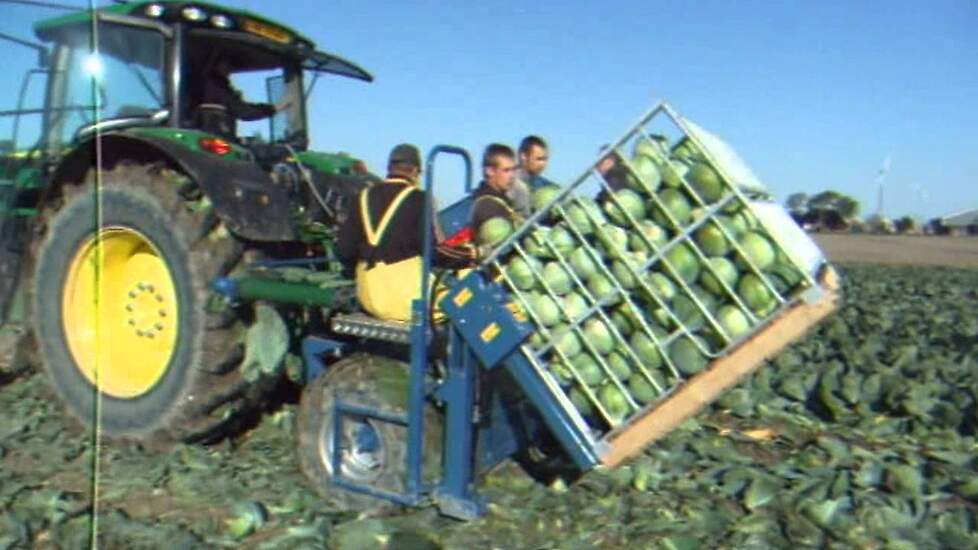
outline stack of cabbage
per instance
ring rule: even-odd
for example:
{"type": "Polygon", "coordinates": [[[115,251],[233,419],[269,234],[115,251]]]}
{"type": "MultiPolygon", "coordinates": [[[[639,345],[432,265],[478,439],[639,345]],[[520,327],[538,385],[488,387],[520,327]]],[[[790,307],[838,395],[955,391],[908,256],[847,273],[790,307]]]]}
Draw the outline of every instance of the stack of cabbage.
{"type": "Polygon", "coordinates": [[[614,427],[685,379],[705,368],[710,360],[754,331],[807,279],[760,226],[743,194],[726,183],[700,149],[686,137],[670,148],[664,137],[640,135],[629,158],[615,150],[608,161],[597,164],[590,177],[600,179],[602,189],[596,199],[576,195],[584,179],[570,189],[546,187],[533,192],[534,217],[515,234],[508,220],[491,219],[481,227],[478,237],[483,244],[506,245],[495,264],[500,280],[510,289],[514,302],[539,329],[527,346],[534,360],[545,366],[565,391],[578,411],[597,428],[614,427]]]}

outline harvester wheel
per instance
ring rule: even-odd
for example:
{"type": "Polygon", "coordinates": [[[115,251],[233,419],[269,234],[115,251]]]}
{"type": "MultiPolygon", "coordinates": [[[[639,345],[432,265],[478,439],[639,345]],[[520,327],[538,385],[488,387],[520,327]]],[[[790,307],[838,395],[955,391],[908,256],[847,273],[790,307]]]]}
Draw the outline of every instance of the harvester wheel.
{"type": "MultiPolygon", "coordinates": [[[[356,407],[373,409],[389,415],[406,415],[409,383],[408,368],[405,363],[378,356],[358,354],[337,362],[303,391],[298,418],[299,456],[302,470],[318,492],[334,506],[342,510],[380,512],[397,506],[392,502],[345,489],[336,484],[332,459],[334,424],[334,407],[337,401],[356,407]]],[[[403,494],[407,485],[407,427],[347,413],[344,417],[340,446],[339,464],[342,478],[380,491],[403,494]]],[[[430,483],[438,473],[442,460],[442,419],[433,406],[426,406],[424,418],[425,432],[422,468],[423,479],[430,483]]]]}
{"type": "Polygon", "coordinates": [[[102,174],[97,199],[94,171],[82,185],[68,188],[42,219],[47,220],[35,258],[32,299],[33,322],[42,362],[54,388],[71,413],[87,425],[92,425],[97,394],[99,398],[100,426],[106,436],[140,441],[156,447],[179,441],[206,441],[218,438],[257,397],[254,386],[247,383],[237,367],[243,356],[240,336],[244,330],[238,318],[231,319],[208,306],[211,279],[232,269],[242,258],[242,245],[221,229],[217,217],[207,209],[191,209],[178,191],[173,173],[160,167],[122,163],[102,174]]]}

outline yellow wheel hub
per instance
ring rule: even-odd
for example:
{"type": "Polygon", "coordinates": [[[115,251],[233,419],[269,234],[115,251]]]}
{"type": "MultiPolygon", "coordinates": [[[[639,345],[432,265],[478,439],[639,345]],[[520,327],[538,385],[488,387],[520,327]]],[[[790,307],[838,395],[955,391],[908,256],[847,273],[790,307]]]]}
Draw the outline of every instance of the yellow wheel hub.
{"type": "Polygon", "coordinates": [[[152,243],[136,229],[109,227],[102,229],[81,246],[70,264],[63,295],[62,310],[65,332],[70,351],[78,368],[85,377],[103,393],[118,398],[133,398],[145,394],[162,378],[167,369],[177,342],[178,312],[174,282],[164,259],[152,243]]]}

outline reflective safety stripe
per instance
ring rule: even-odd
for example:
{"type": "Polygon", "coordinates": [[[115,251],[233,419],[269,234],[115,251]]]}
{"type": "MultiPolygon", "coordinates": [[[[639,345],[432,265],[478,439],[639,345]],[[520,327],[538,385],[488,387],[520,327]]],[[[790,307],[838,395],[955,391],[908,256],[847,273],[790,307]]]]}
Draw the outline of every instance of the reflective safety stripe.
{"type": "Polygon", "coordinates": [[[406,186],[403,190],[401,190],[385,211],[378,225],[373,226],[370,219],[368,199],[368,190],[364,190],[361,194],[360,201],[361,215],[366,238],[368,243],[372,246],[376,247],[379,243],[397,210],[410,193],[416,189],[410,186],[406,186]]]}
{"type": "Polygon", "coordinates": [[[513,209],[507,201],[494,195],[482,195],[478,197],[473,205],[473,212],[480,199],[489,199],[494,200],[505,208],[510,216],[514,225],[520,225],[525,219],[517,212],[513,209]]]}

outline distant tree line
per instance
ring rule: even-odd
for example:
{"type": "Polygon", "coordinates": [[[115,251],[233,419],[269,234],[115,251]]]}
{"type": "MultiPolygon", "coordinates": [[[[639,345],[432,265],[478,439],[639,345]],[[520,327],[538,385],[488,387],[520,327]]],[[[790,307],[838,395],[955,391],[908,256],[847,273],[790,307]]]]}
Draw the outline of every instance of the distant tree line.
{"type": "Polygon", "coordinates": [[[858,218],[860,210],[860,205],[858,201],[851,197],[833,190],[829,190],[810,196],[804,193],[794,193],[787,198],[786,205],[789,212],[795,221],[807,229],[819,230],[824,229],[836,231],[848,229],[858,218]]]}
{"type": "Polygon", "coordinates": [[[859,218],[861,207],[860,202],[849,196],[834,190],[827,190],[813,195],[800,192],[792,194],[786,199],[786,208],[797,223],[808,231],[841,231],[879,233],[889,233],[940,232],[933,221],[922,228],[918,221],[910,216],[904,216],[894,220],[875,214],[870,215],[863,219],[859,218]]]}

